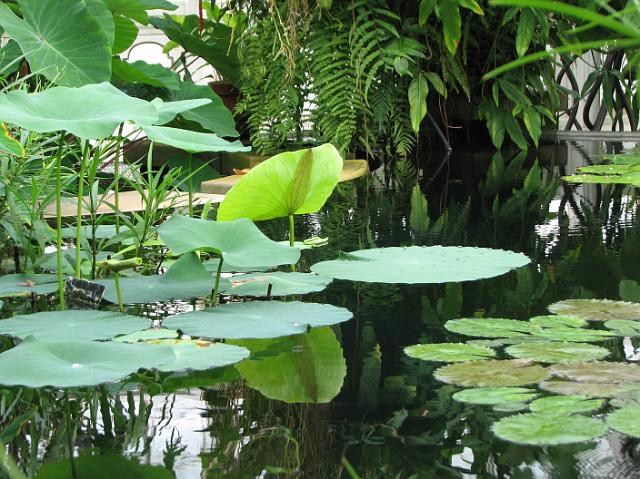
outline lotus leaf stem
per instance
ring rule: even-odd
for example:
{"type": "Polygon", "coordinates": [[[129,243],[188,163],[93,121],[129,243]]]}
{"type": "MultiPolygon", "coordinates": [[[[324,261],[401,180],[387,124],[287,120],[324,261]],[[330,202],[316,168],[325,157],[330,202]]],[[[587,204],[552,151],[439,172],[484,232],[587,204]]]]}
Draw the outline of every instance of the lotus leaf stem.
{"type": "Polygon", "coordinates": [[[119,307],[120,312],[124,312],[124,306],[119,280],[119,273],[117,270],[114,275],[114,281],[119,307]]]}
{"type": "Polygon", "coordinates": [[[60,139],[56,156],[56,189],[55,193],[56,209],[56,258],[58,281],[59,307],[61,311],[65,309],[64,294],[64,281],[62,267],[62,225],[61,202],[61,192],[62,188],[61,171],[62,154],[64,141],[64,133],[61,133],[60,139]]]}
{"type": "MultiPolygon", "coordinates": [[[[293,214],[289,214],[289,222],[290,236],[289,241],[290,247],[294,247],[295,243],[295,231],[294,218],[293,214]]],[[[290,265],[291,271],[295,273],[296,269],[295,263],[290,265]]]]}
{"type": "Polygon", "coordinates": [[[223,263],[223,259],[221,256],[220,259],[216,274],[215,285],[211,296],[211,300],[210,301],[212,306],[216,306],[218,297],[219,290],[219,286],[222,269],[223,263]]]}
{"type": "Polygon", "coordinates": [[[70,404],[69,397],[67,392],[65,392],[65,415],[66,429],[67,443],[69,451],[69,459],[71,468],[72,478],[74,479],[78,479],[78,477],[74,458],[73,437],[71,429],[71,417],[70,404]]]}
{"type": "Polygon", "coordinates": [[[85,173],[86,165],[89,154],[90,143],[86,140],[83,140],[82,145],[82,152],[79,175],[77,197],[76,229],[75,273],[77,278],[81,278],[81,245],[82,223],[83,190],[84,189],[85,173]]]}

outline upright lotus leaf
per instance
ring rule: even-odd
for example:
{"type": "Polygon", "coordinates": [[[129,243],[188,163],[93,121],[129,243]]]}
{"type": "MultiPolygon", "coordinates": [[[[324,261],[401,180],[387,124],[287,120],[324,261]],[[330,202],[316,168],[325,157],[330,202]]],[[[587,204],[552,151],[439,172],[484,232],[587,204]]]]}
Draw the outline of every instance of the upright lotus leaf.
{"type": "Polygon", "coordinates": [[[615,334],[621,336],[626,336],[633,337],[640,336],[640,321],[626,320],[609,320],[604,323],[604,326],[609,329],[615,334]]]}
{"type": "Polygon", "coordinates": [[[630,405],[632,406],[627,406],[611,413],[606,416],[606,421],[609,426],[619,432],[636,438],[640,438],[640,405],[630,405]]]}
{"type": "Polygon", "coordinates": [[[174,371],[193,370],[206,370],[226,366],[237,363],[250,356],[250,352],[247,348],[239,346],[221,343],[213,343],[204,341],[188,340],[174,340],[160,340],[158,344],[171,347],[175,355],[176,361],[159,366],[158,370],[166,372],[174,371]]]}
{"type": "Polygon", "coordinates": [[[175,147],[190,153],[207,152],[243,152],[250,151],[251,147],[246,147],[239,141],[229,142],[212,133],[205,133],[168,127],[156,126],[143,126],[143,130],[150,140],[159,143],[175,147]]]}
{"type": "Polygon", "coordinates": [[[549,311],[556,314],[574,317],[583,319],[587,321],[604,321],[617,319],[630,320],[640,320],[640,304],[629,302],[600,299],[571,299],[558,302],[553,304],[548,307],[549,311]]]}
{"type": "Polygon", "coordinates": [[[503,418],[492,426],[493,432],[501,439],[514,443],[532,445],[556,445],[582,442],[598,438],[606,433],[607,428],[603,421],[593,418],[580,415],[571,415],[561,416],[553,414],[538,414],[532,413],[515,415],[503,418]]]}
{"type": "Polygon", "coordinates": [[[452,332],[469,336],[489,338],[514,338],[525,337],[527,333],[532,333],[538,328],[528,322],[508,319],[496,318],[463,318],[461,319],[450,320],[445,323],[445,328],[452,332]]]}
{"type": "Polygon", "coordinates": [[[564,395],[560,396],[548,396],[537,399],[529,405],[530,410],[535,413],[555,414],[566,415],[591,412],[599,410],[604,404],[604,400],[600,399],[590,399],[585,396],[577,395],[564,395]]]}
{"type": "Polygon", "coordinates": [[[531,260],[522,254],[503,250],[467,247],[448,247],[438,246],[426,247],[413,246],[409,247],[396,247],[362,250],[340,255],[336,260],[322,261],[311,266],[311,271],[335,278],[355,281],[410,284],[419,283],[442,283],[468,281],[498,276],[511,270],[528,264],[531,260]]]}
{"type": "Polygon", "coordinates": [[[593,342],[609,340],[615,338],[616,334],[610,331],[569,327],[555,327],[551,328],[541,328],[533,332],[534,335],[556,341],[583,342],[593,342]]]}
{"type": "Polygon", "coordinates": [[[557,315],[546,315],[542,316],[538,316],[530,318],[529,322],[537,326],[546,328],[565,327],[580,328],[587,325],[587,321],[583,320],[584,319],[574,317],[557,315]]]}
{"type": "Polygon", "coordinates": [[[300,255],[300,250],[273,241],[268,238],[248,219],[241,219],[231,222],[220,222],[190,218],[180,215],[174,215],[157,229],[160,237],[174,254],[180,255],[192,251],[199,250],[208,251],[221,256],[225,262],[241,267],[262,266],[270,267],[297,262],[300,255]]]}
{"type": "Polygon", "coordinates": [[[66,340],[70,339],[79,340],[107,340],[119,335],[128,334],[149,327],[149,321],[143,318],[109,311],[87,310],[70,310],[66,311],[48,311],[25,315],[14,316],[0,321],[0,333],[24,339],[31,335],[39,340],[46,341],[66,340]]]}
{"type": "Polygon", "coordinates": [[[346,373],[346,365],[341,346],[334,333],[330,328],[317,328],[308,333],[283,340],[280,344],[274,344],[274,340],[244,341],[240,343],[252,350],[252,358],[235,366],[251,388],[259,390],[266,397],[290,403],[328,403],[337,395],[342,387],[346,373]],[[270,347],[278,351],[275,355],[267,352],[270,347]]]}
{"type": "Polygon", "coordinates": [[[549,375],[547,369],[528,360],[516,359],[512,360],[496,360],[474,361],[450,364],[437,369],[434,374],[435,378],[443,382],[468,387],[485,387],[520,386],[537,383],[546,379],[549,375]]]}
{"type": "Polygon", "coordinates": [[[539,394],[533,389],[516,387],[482,387],[462,390],[456,393],[452,396],[454,400],[461,402],[480,405],[520,405],[536,398],[539,394]]]}
{"type": "Polygon", "coordinates": [[[165,346],[111,342],[79,341],[74,340],[45,342],[30,337],[16,347],[0,354],[0,384],[7,386],[23,386],[33,388],[40,388],[48,386],[60,388],[67,388],[98,385],[104,383],[118,381],[142,368],[151,369],[173,362],[175,358],[172,348],[165,346]]]}
{"type": "Polygon", "coordinates": [[[218,219],[223,222],[241,218],[249,218],[253,220],[262,220],[316,212],[322,207],[336,186],[342,171],[343,161],[338,151],[331,144],[325,144],[318,147],[281,153],[272,157],[253,168],[227,193],[218,210],[218,219]]]}
{"type": "Polygon", "coordinates": [[[496,355],[495,351],[487,347],[477,346],[460,343],[440,343],[436,344],[421,344],[409,346],[404,349],[405,354],[410,357],[427,361],[452,362],[459,362],[484,359],[493,357],[496,355]]]}
{"type": "MultiPolygon", "coordinates": [[[[132,459],[114,454],[98,454],[94,455],[81,455],[73,459],[76,473],[78,478],[106,479],[119,478],[154,479],[174,479],[174,474],[164,466],[153,466],[140,464],[137,459],[132,459]]],[[[67,458],[58,462],[42,464],[38,469],[35,479],[54,479],[69,478],[70,463],[67,458]]]]}
{"type": "Polygon", "coordinates": [[[588,382],[580,382],[555,380],[543,381],[538,386],[543,390],[557,394],[570,395],[579,395],[591,398],[608,398],[616,396],[621,390],[624,385],[620,384],[588,382]]]}
{"type": "Polygon", "coordinates": [[[56,275],[48,274],[9,274],[0,276],[0,298],[20,296],[28,296],[34,293],[40,295],[49,294],[57,291],[58,287],[57,283],[58,279],[56,275]]]}
{"type": "Polygon", "coordinates": [[[539,362],[550,363],[561,363],[586,361],[602,359],[610,354],[608,349],[587,344],[567,342],[540,342],[538,343],[523,343],[510,346],[504,350],[512,357],[528,359],[539,362]]]}
{"type": "Polygon", "coordinates": [[[304,333],[310,327],[328,326],[346,321],[352,317],[351,312],[343,308],[325,304],[307,303],[296,301],[291,302],[267,301],[256,301],[243,303],[229,303],[200,311],[195,311],[170,317],[162,322],[164,327],[177,329],[190,336],[214,339],[239,339],[272,338],[304,333]]]}
{"type": "Polygon", "coordinates": [[[229,278],[222,290],[222,293],[233,296],[241,296],[266,297],[270,291],[271,296],[283,296],[297,294],[305,294],[324,290],[331,281],[331,278],[312,273],[280,272],[269,272],[267,273],[259,273],[238,275],[229,278]]]}
{"type": "Polygon", "coordinates": [[[0,3],[0,24],[11,38],[19,44],[33,71],[43,74],[48,79],[60,85],[73,87],[109,81],[111,77],[111,47],[109,37],[91,14],[86,2],[82,0],[58,0],[54,1],[32,0],[17,0],[23,18],[17,17],[5,3],[0,3]]]}
{"type": "Polygon", "coordinates": [[[629,383],[640,382],[640,365],[636,364],[628,363],[597,361],[565,364],[556,364],[550,367],[550,372],[555,376],[562,379],[581,382],[602,383],[629,383]]]}
{"type": "MultiPolygon", "coordinates": [[[[193,251],[176,260],[164,274],[156,275],[129,277],[124,277],[119,279],[123,303],[128,304],[146,303],[209,296],[213,288],[213,277],[202,265],[198,257],[193,251]]],[[[94,281],[106,286],[104,297],[108,302],[118,303],[117,293],[114,279],[103,279],[94,281]]]]}

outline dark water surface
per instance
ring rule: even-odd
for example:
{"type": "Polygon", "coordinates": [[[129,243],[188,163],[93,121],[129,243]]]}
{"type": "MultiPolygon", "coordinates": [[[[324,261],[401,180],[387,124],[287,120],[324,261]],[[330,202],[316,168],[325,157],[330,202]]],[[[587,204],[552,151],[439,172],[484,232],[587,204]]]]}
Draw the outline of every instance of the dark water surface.
{"type": "MultiPolygon", "coordinates": [[[[338,339],[347,367],[340,393],[327,404],[291,404],[269,399],[239,380],[233,368],[175,378],[176,392],[151,395],[152,385],[115,396],[107,389],[87,396],[75,446],[76,455],[118,455],[161,468],[148,471],[150,475],[123,472],[119,477],[164,477],[160,472],[169,471],[178,478],[259,478],[282,477],[329,478],[508,478],[640,478],[640,449],[638,442],[614,431],[591,443],[557,447],[525,447],[496,439],[490,425],[505,414],[452,401],[451,394],[461,388],[440,383],[431,377],[436,364],[409,359],[401,352],[405,346],[422,342],[464,341],[441,326],[450,318],[480,316],[522,319],[545,313],[547,304],[566,298],[640,298],[640,236],[634,192],[621,187],[569,186],[558,179],[582,164],[597,163],[599,153],[631,145],[585,143],[549,145],[536,152],[498,156],[490,152],[466,151],[443,163],[438,155],[430,155],[418,172],[399,164],[357,182],[341,184],[321,213],[297,219],[298,236],[329,236],[330,245],[303,253],[302,267],[355,249],[418,244],[481,246],[525,252],[532,260],[531,265],[494,279],[446,285],[400,285],[335,281],[324,291],[303,299],[346,307],[354,313],[354,319],[325,333],[338,339]],[[429,224],[411,218],[411,193],[417,175],[429,202],[429,224]],[[109,425],[101,421],[106,406],[111,409],[109,425]],[[102,426],[92,427],[92,412],[102,426]]],[[[58,411],[11,442],[12,453],[35,472],[39,463],[53,463],[66,457],[63,414],[58,411]]],[[[323,342],[316,357],[303,358],[296,364],[308,395],[322,395],[324,376],[341,383],[340,364],[323,360],[323,342]]],[[[611,358],[621,360],[638,360],[638,343],[622,339],[611,358]]],[[[288,388],[287,373],[276,364],[262,372],[267,383],[288,388]]],[[[260,226],[274,239],[286,239],[286,222],[274,222],[260,226]]],[[[180,302],[151,310],[160,315],[194,307],[180,302]]]]}

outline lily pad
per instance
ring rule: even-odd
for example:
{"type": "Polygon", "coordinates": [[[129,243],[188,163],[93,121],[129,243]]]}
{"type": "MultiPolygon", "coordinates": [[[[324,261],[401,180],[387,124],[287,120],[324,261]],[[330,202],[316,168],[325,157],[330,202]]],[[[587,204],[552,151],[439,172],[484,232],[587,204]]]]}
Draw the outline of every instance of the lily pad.
{"type": "Polygon", "coordinates": [[[531,261],[523,254],[503,250],[466,247],[450,247],[436,246],[428,247],[412,246],[410,247],[396,247],[362,250],[349,253],[342,253],[336,260],[322,261],[311,266],[311,271],[335,278],[354,281],[371,282],[415,284],[420,283],[442,283],[468,281],[499,276],[513,269],[524,266],[531,261]]]}
{"type": "Polygon", "coordinates": [[[468,340],[465,344],[488,347],[493,348],[515,344],[526,343],[544,342],[548,342],[548,339],[536,336],[525,335],[527,336],[521,336],[510,338],[484,339],[468,340]]]}
{"type": "Polygon", "coordinates": [[[555,314],[575,317],[583,319],[587,321],[604,321],[617,319],[632,320],[640,320],[640,304],[630,302],[601,299],[571,299],[558,302],[553,304],[548,307],[549,311],[555,314]]]}
{"type": "Polygon", "coordinates": [[[608,349],[587,344],[567,342],[541,342],[539,343],[523,343],[510,346],[504,350],[512,357],[529,359],[535,361],[547,363],[558,363],[587,361],[601,359],[611,354],[608,349]]]}
{"type": "Polygon", "coordinates": [[[580,382],[556,380],[544,381],[538,385],[543,390],[557,394],[570,395],[579,395],[591,398],[610,398],[616,396],[620,391],[623,385],[619,384],[587,382],[580,382]]]}
{"type": "Polygon", "coordinates": [[[534,332],[535,335],[546,338],[550,340],[574,342],[593,342],[609,340],[614,338],[615,334],[609,331],[568,327],[555,327],[553,328],[542,328],[534,332]]]}
{"type": "Polygon", "coordinates": [[[537,399],[530,403],[529,407],[532,412],[537,413],[568,415],[578,413],[585,413],[599,410],[604,404],[604,400],[600,399],[590,399],[585,396],[575,395],[562,395],[560,396],[550,396],[537,399]]]}
{"type": "Polygon", "coordinates": [[[176,358],[174,362],[161,365],[157,369],[164,372],[189,370],[204,370],[231,365],[239,362],[249,357],[250,351],[244,347],[221,343],[213,343],[205,341],[189,340],[174,340],[162,340],[157,343],[164,346],[168,346],[172,348],[176,358]]]}
{"type": "Polygon", "coordinates": [[[489,358],[496,356],[495,351],[489,348],[460,343],[439,343],[437,344],[420,344],[406,347],[404,351],[407,356],[418,359],[429,361],[452,362],[459,362],[489,358]]]}
{"type": "Polygon", "coordinates": [[[271,296],[283,296],[297,294],[305,294],[324,290],[328,284],[333,280],[330,278],[312,273],[280,272],[271,272],[269,273],[260,273],[232,276],[222,290],[222,292],[227,295],[240,296],[266,297],[269,290],[269,285],[271,285],[271,296]]]}
{"type": "Polygon", "coordinates": [[[75,341],[60,341],[46,342],[30,337],[16,347],[0,354],[0,384],[7,386],[22,386],[36,388],[49,386],[63,388],[89,386],[118,381],[142,368],[153,369],[176,360],[172,347],[141,344],[130,344],[115,342],[75,341]]]}
{"type": "Polygon", "coordinates": [[[45,274],[9,274],[0,276],[0,298],[20,296],[29,296],[33,293],[40,295],[49,294],[58,291],[57,275],[45,274]]]}
{"type": "Polygon", "coordinates": [[[254,301],[243,303],[230,303],[200,311],[196,311],[178,315],[165,319],[162,326],[180,330],[185,334],[196,337],[216,339],[220,338],[235,339],[270,338],[305,333],[309,327],[327,326],[346,321],[353,316],[347,309],[325,304],[295,302],[263,301],[254,301]]]}
{"type": "Polygon", "coordinates": [[[627,173],[629,174],[617,175],[607,175],[585,174],[563,176],[563,180],[567,182],[576,183],[603,184],[636,184],[640,183],[640,173],[627,173]]]}
{"type": "Polygon", "coordinates": [[[537,383],[546,379],[549,375],[547,369],[530,361],[522,359],[498,360],[474,361],[450,364],[437,369],[433,374],[436,379],[443,382],[468,387],[485,387],[520,386],[537,383]]]}
{"type": "Polygon", "coordinates": [[[467,389],[457,392],[452,396],[454,400],[461,402],[482,405],[511,405],[515,404],[520,405],[531,400],[536,398],[538,395],[535,390],[527,388],[511,387],[483,387],[479,388],[467,389]]]}
{"type": "Polygon", "coordinates": [[[517,338],[540,329],[528,322],[509,319],[495,318],[463,318],[461,319],[450,320],[445,323],[445,328],[452,332],[469,336],[489,338],[517,338]]]}
{"type": "Polygon", "coordinates": [[[127,315],[115,312],[91,310],[69,310],[65,311],[49,311],[25,315],[15,316],[11,318],[0,320],[0,333],[24,339],[30,335],[40,340],[66,340],[70,339],[81,340],[105,340],[120,335],[132,333],[148,327],[149,321],[140,317],[127,315]]]}
{"type": "Polygon", "coordinates": [[[640,365],[627,363],[598,361],[564,364],[556,364],[550,367],[550,372],[555,376],[567,380],[582,382],[597,383],[631,383],[640,382],[640,365]]]}
{"type": "Polygon", "coordinates": [[[609,426],[617,431],[633,437],[640,438],[640,405],[633,405],[631,406],[627,406],[607,415],[606,417],[606,421],[609,426]]]}
{"type": "Polygon", "coordinates": [[[569,316],[553,315],[545,315],[533,317],[528,321],[537,326],[548,328],[563,327],[580,328],[587,325],[587,321],[583,320],[584,319],[569,316]]]}
{"type": "Polygon", "coordinates": [[[580,415],[559,416],[554,414],[520,414],[502,418],[492,426],[493,432],[501,439],[514,443],[532,445],[556,445],[582,442],[598,438],[606,433],[607,427],[601,420],[580,415]]]}
{"type": "Polygon", "coordinates": [[[609,329],[615,334],[621,336],[626,336],[631,337],[640,336],[640,321],[624,320],[609,320],[604,323],[604,326],[609,329]]]}
{"type": "Polygon", "coordinates": [[[122,342],[134,343],[142,341],[158,340],[163,339],[177,339],[179,335],[178,331],[162,328],[151,328],[113,338],[113,341],[122,342]]]}

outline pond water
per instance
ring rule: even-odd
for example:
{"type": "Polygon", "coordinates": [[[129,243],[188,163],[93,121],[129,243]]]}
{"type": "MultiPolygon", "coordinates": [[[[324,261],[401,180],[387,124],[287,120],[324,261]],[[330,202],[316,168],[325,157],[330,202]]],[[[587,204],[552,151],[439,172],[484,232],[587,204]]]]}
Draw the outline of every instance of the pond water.
{"type": "MultiPolygon", "coordinates": [[[[339,327],[315,329],[306,340],[281,339],[264,344],[259,366],[241,369],[249,384],[240,380],[234,367],[173,377],[163,383],[166,392],[160,394],[153,383],[117,394],[105,388],[83,395],[72,403],[78,413],[75,455],[101,454],[113,462],[116,455],[158,468],[129,472],[132,465],[124,460],[120,477],[162,477],[168,470],[178,478],[218,477],[393,478],[574,478],[640,478],[640,442],[613,430],[595,441],[571,445],[537,447],[514,444],[496,438],[490,426],[508,413],[454,401],[451,395],[462,388],[437,382],[432,373],[440,364],[412,359],[405,355],[402,348],[417,343],[459,342],[468,339],[445,330],[443,324],[453,318],[480,316],[523,320],[546,313],[547,305],[567,298],[609,298],[640,302],[640,235],[635,200],[628,189],[618,186],[569,186],[558,179],[581,165],[600,161],[597,155],[629,145],[590,143],[548,145],[528,154],[502,154],[464,150],[448,161],[428,153],[419,172],[400,164],[359,181],[341,184],[321,213],[297,219],[299,236],[329,236],[329,245],[303,252],[302,269],[318,261],[335,258],[339,251],[388,246],[441,244],[502,248],[525,253],[533,260],[530,265],[494,279],[442,285],[401,285],[334,281],[324,292],[306,295],[304,299],[348,308],[355,317],[339,327]],[[412,215],[411,195],[417,174],[428,199],[429,220],[412,215]],[[308,399],[308,403],[295,405],[264,396],[308,399]]],[[[54,395],[41,391],[36,399],[51,409],[51,416],[37,420],[10,443],[13,455],[32,472],[42,463],[52,464],[66,459],[64,412],[54,395]]],[[[606,342],[615,361],[632,361],[640,359],[639,342],[626,338],[606,342]]],[[[203,306],[197,303],[177,303],[129,310],[158,317],[203,306]]],[[[287,223],[274,221],[259,226],[272,238],[286,239],[287,223]]],[[[67,464],[63,469],[52,469],[40,477],[71,477],[67,464]]],[[[17,392],[2,391],[1,414],[17,392]]],[[[31,307],[27,303],[7,303],[4,312],[31,307]]]]}

